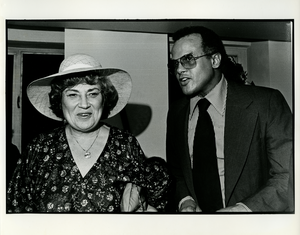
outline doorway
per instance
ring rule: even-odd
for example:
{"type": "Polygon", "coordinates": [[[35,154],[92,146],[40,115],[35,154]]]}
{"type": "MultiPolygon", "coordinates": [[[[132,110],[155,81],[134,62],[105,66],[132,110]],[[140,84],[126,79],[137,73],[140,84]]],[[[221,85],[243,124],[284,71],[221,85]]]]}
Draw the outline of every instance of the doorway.
{"type": "Polygon", "coordinates": [[[59,67],[64,58],[64,55],[38,54],[23,54],[23,64],[22,95],[23,98],[22,103],[22,151],[32,139],[40,133],[50,130],[62,124],[62,122],[53,120],[46,117],[37,111],[30,102],[27,96],[26,91],[27,86],[34,80],[53,74],[58,72],[59,67]]]}

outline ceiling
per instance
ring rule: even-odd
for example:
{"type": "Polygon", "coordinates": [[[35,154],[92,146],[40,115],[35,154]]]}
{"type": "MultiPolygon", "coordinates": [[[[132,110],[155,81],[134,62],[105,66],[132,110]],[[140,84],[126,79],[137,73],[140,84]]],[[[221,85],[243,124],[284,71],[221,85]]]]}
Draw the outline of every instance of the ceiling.
{"type": "Polygon", "coordinates": [[[293,20],[7,20],[6,22],[7,28],[29,29],[44,30],[55,30],[62,31],[66,28],[79,29],[106,30],[115,31],[142,32],[151,33],[164,33],[171,34],[177,30],[186,26],[201,25],[209,28],[216,32],[223,40],[248,41],[250,42],[255,41],[264,41],[268,40],[277,41],[292,41],[293,24],[293,20]]]}

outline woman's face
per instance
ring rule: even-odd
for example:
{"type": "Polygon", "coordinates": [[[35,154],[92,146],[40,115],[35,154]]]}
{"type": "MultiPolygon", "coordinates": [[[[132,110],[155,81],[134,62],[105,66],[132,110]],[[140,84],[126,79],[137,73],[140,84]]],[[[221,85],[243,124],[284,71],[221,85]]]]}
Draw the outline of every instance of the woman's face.
{"type": "Polygon", "coordinates": [[[104,105],[102,96],[100,86],[99,84],[92,85],[86,84],[77,84],[79,85],[65,89],[62,94],[62,109],[64,117],[67,121],[70,126],[74,129],[81,132],[87,132],[92,131],[96,127],[99,122],[102,115],[104,105]]]}

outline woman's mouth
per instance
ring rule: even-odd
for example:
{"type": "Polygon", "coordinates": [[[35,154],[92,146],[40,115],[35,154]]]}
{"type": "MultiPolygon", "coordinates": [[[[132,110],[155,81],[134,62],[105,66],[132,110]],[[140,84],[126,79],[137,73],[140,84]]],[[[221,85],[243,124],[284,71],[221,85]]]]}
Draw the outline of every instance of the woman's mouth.
{"type": "Polygon", "coordinates": [[[91,116],[91,115],[90,111],[89,113],[78,113],[77,116],[81,118],[87,118],[91,116]]]}

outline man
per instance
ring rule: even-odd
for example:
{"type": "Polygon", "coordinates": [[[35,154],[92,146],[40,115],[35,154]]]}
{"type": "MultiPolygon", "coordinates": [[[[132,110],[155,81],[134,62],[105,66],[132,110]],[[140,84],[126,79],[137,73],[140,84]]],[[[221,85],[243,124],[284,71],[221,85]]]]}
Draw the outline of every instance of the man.
{"type": "MultiPolygon", "coordinates": [[[[173,34],[174,44],[171,53],[171,60],[170,67],[174,73],[185,96],[170,107],[167,120],[167,160],[175,182],[175,203],[179,212],[265,212],[288,211],[288,186],[293,165],[293,133],[292,114],[285,100],[279,91],[273,89],[235,83],[228,68],[229,61],[222,42],[215,33],[204,27],[197,26],[182,29],[173,34]],[[205,139],[197,142],[197,121],[201,116],[197,103],[204,98],[209,101],[207,112],[213,125],[215,155],[216,169],[218,176],[218,182],[213,184],[210,178],[205,175],[210,175],[210,170],[198,179],[197,174],[202,172],[198,168],[200,156],[213,147],[194,155],[195,150],[205,139]],[[219,193],[211,192],[214,187],[219,187],[221,205],[210,199],[219,193]],[[202,199],[202,195],[207,194],[209,199],[202,199]],[[204,190],[202,184],[211,185],[204,190]],[[198,183],[200,179],[202,183],[198,183]]],[[[202,168],[205,172],[206,163],[202,163],[202,168]]]]}

